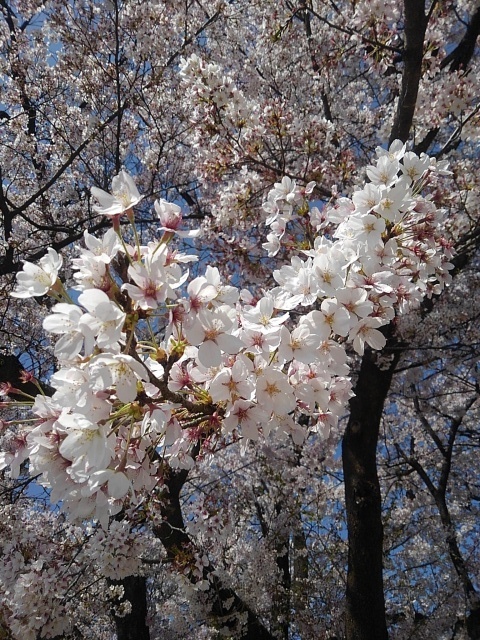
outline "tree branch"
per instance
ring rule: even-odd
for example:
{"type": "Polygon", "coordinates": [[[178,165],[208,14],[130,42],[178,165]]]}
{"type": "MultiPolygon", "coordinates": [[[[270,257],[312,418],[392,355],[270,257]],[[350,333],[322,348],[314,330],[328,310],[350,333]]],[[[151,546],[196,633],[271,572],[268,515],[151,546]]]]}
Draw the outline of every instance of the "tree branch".
{"type": "MultiPolygon", "coordinates": [[[[241,599],[233,589],[223,586],[216,574],[213,565],[209,564],[203,570],[202,579],[208,582],[209,586],[207,590],[202,592],[207,600],[207,604],[210,608],[210,616],[214,625],[225,628],[241,640],[275,640],[257,616],[245,602],[241,599]],[[246,619],[245,625],[241,623],[246,619]]],[[[163,519],[161,524],[153,527],[153,532],[162,542],[167,553],[167,557],[170,562],[179,567],[192,567],[195,561],[196,548],[186,531],[181,509],[180,496],[181,491],[188,477],[188,470],[182,470],[178,471],[170,470],[165,482],[165,492],[162,498],[161,514],[163,519]]],[[[186,576],[192,584],[196,584],[200,579],[196,573],[191,570],[186,572],[186,576]]]]}
{"type": "Polygon", "coordinates": [[[462,39],[459,43],[441,63],[440,68],[442,69],[450,65],[450,71],[455,72],[461,70],[466,70],[473,56],[477,39],[480,32],[480,4],[476,9],[468,25],[465,33],[462,39]]]}
{"type": "Polygon", "coordinates": [[[404,66],[403,70],[401,90],[395,118],[390,135],[390,144],[397,138],[404,142],[408,139],[414,116],[422,70],[423,50],[427,19],[425,15],[425,0],[404,0],[405,40],[405,49],[403,53],[404,66]]]}

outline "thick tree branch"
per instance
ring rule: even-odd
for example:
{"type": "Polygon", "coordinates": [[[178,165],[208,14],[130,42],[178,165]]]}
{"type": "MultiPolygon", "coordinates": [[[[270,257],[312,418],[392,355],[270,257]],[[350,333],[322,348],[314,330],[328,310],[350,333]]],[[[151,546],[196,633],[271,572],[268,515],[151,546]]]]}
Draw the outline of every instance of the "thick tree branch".
{"type": "MultiPolygon", "coordinates": [[[[228,630],[240,640],[275,640],[250,607],[230,588],[223,586],[220,580],[216,575],[214,567],[210,564],[203,569],[202,580],[209,582],[209,588],[201,593],[207,598],[207,604],[210,608],[210,616],[213,624],[228,630]]],[[[194,565],[196,550],[192,541],[186,532],[180,501],[180,493],[188,477],[188,470],[175,471],[171,469],[165,483],[165,492],[162,498],[161,512],[163,520],[161,524],[153,528],[153,532],[162,542],[167,553],[168,560],[175,565],[187,569],[194,565]]],[[[199,581],[198,575],[190,569],[185,573],[193,585],[199,581]]]]}
{"type": "Polygon", "coordinates": [[[150,635],[149,628],[146,622],[147,618],[147,585],[145,576],[128,576],[120,580],[108,580],[108,583],[113,586],[119,586],[123,588],[123,595],[114,601],[114,606],[112,610],[112,616],[116,625],[117,640],[150,640],[150,635]],[[118,615],[118,609],[126,601],[130,602],[131,608],[130,612],[123,616],[118,615]]]}
{"type": "Polygon", "coordinates": [[[425,15],[425,0],[404,0],[405,42],[405,49],[403,53],[404,64],[401,89],[395,118],[390,135],[390,143],[397,139],[404,141],[408,139],[414,116],[422,70],[423,50],[427,19],[425,15]]]}
{"type": "Polygon", "coordinates": [[[462,39],[459,43],[444,59],[441,64],[442,69],[449,66],[450,71],[466,70],[473,56],[477,39],[480,32],[480,4],[476,9],[468,25],[465,33],[462,39]]]}

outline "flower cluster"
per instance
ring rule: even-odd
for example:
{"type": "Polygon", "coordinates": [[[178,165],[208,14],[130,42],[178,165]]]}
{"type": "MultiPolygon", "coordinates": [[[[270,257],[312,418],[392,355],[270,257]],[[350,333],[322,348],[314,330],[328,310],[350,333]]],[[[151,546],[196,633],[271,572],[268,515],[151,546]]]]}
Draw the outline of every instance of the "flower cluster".
{"type": "MultiPolygon", "coordinates": [[[[318,232],[312,247],[293,254],[291,261],[272,272],[277,285],[255,299],[250,293],[224,282],[216,266],[190,280],[186,265],[196,258],[171,249],[169,243],[181,224],[180,208],[163,200],[155,205],[164,232],[160,240],[146,245],[128,245],[117,226],[98,240],[85,233],[85,247],[73,262],[78,300],[74,303],[56,275],[54,255],[35,269],[27,263],[19,277],[17,296],[52,294],[58,302],[44,321],[44,330],[58,337],[54,350],[60,367],[50,380],[56,390],[51,399],[38,395],[32,408],[37,423],[23,430],[22,457],[52,490],[52,499],[58,500],[77,517],[96,517],[104,524],[128,501],[135,503],[161,480],[166,467],[192,468],[199,451],[207,456],[228,439],[240,439],[242,447],[273,432],[300,445],[312,430],[327,439],[352,393],[346,349],[350,343],[360,356],[367,347],[382,349],[387,342],[381,328],[433,292],[439,292],[448,278],[448,246],[439,233],[442,215],[430,198],[419,194],[431,174],[439,170],[429,158],[406,152],[403,144],[395,142],[387,152],[379,150],[376,164],[366,168],[370,181],[349,199],[341,198],[322,212],[305,202],[315,185],[300,188],[289,177],[274,185],[265,206],[271,231],[265,247],[272,256],[282,241],[284,230],[294,216],[309,213],[311,226],[318,232]]],[[[129,175],[117,177],[128,187],[123,210],[133,220],[127,210],[139,197],[129,175]]],[[[108,198],[94,191],[106,215],[122,215],[108,198]]]]}
{"type": "Polygon", "coordinates": [[[207,63],[194,53],[187,59],[182,59],[180,66],[180,76],[183,84],[190,93],[199,101],[211,106],[213,110],[211,111],[212,125],[216,122],[220,112],[224,112],[229,122],[234,126],[241,126],[251,117],[249,108],[245,97],[235,84],[232,78],[224,74],[223,70],[215,63],[207,63]]]}
{"type": "MultiPolygon", "coordinates": [[[[305,251],[307,260],[295,259],[290,267],[283,267],[273,275],[280,286],[274,294],[283,299],[278,308],[291,309],[299,305],[308,306],[318,299],[333,297],[340,308],[349,312],[352,324],[344,323],[343,332],[336,330],[337,335],[351,337],[356,352],[363,354],[361,339],[354,339],[364,332],[363,326],[378,326],[392,320],[395,315],[416,307],[425,295],[438,294],[450,279],[448,272],[453,266],[447,261],[452,255],[449,244],[441,234],[443,212],[437,209],[431,197],[422,197],[421,192],[432,175],[446,172],[446,166],[423,154],[419,157],[396,140],[387,151],[377,147],[377,163],[367,167],[368,182],[349,198],[340,198],[321,212],[315,207],[309,209],[310,224],[318,234],[313,250],[305,251]]],[[[268,216],[266,221],[272,230],[263,246],[272,256],[277,254],[286,230],[295,213],[295,208],[313,188],[312,183],[301,189],[292,179],[284,178],[270,193],[264,208],[268,216]]],[[[375,349],[383,345],[369,343],[375,349]]]]}
{"type": "Polygon", "coordinates": [[[105,577],[118,580],[131,575],[139,575],[142,571],[142,562],[141,557],[146,547],[146,538],[141,536],[125,521],[120,521],[113,520],[108,527],[108,531],[102,528],[98,528],[88,542],[86,553],[90,559],[97,562],[100,574],[105,577]]]}
{"type": "Polygon", "coordinates": [[[2,621],[8,623],[15,638],[30,640],[55,637],[72,632],[72,627],[82,619],[91,603],[90,599],[95,600],[98,614],[107,614],[111,604],[108,591],[105,587],[105,578],[120,579],[128,575],[138,575],[142,570],[142,559],[148,538],[132,528],[131,523],[113,520],[107,529],[90,525],[84,530],[64,520],[59,524],[56,514],[51,511],[40,513],[37,507],[27,506],[20,511],[13,505],[2,505],[4,522],[0,525],[0,551],[2,558],[0,569],[0,588],[2,595],[0,610],[2,621]]]}

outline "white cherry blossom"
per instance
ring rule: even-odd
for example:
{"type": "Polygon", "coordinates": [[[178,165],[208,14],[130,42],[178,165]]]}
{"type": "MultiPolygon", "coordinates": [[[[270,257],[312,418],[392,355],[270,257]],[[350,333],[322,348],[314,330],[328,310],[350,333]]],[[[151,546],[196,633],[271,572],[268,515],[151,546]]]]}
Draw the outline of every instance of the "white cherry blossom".
{"type": "Polygon", "coordinates": [[[249,372],[244,361],[237,360],[231,368],[223,368],[213,379],[209,388],[209,392],[214,402],[228,401],[229,403],[233,403],[238,399],[242,398],[247,400],[251,400],[254,394],[255,386],[253,382],[249,377],[249,372]]]}
{"type": "Polygon", "coordinates": [[[96,493],[102,486],[106,484],[107,493],[112,498],[116,500],[122,499],[128,494],[131,489],[131,483],[127,476],[123,472],[110,469],[104,469],[91,474],[88,484],[91,494],[96,493]]]}
{"type": "Polygon", "coordinates": [[[114,440],[112,435],[108,435],[108,426],[91,422],[84,415],[62,413],[57,422],[65,429],[66,437],[60,444],[59,451],[62,456],[73,462],[72,467],[77,471],[85,471],[89,468],[100,470],[108,466],[114,454],[114,440]]]}
{"type": "Polygon", "coordinates": [[[349,335],[349,339],[352,340],[354,349],[359,355],[363,355],[365,348],[365,342],[374,349],[379,350],[385,346],[386,342],[385,336],[377,328],[387,323],[384,319],[377,317],[368,317],[359,321],[351,330],[349,335]]]}
{"type": "Polygon", "coordinates": [[[91,353],[91,336],[95,336],[95,340],[99,348],[104,349],[114,347],[123,338],[123,326],[127,315],[113,302],[108,297],[106,293],[97,289],[89,289],[80,294],[78,300],[79,304],[85,307],[89,313],[84,314],[79,321],[79,326],[90,346],[88,350],[91,353]]]}
{"type": "Polygon", "coordinates": [[[205,309],[199,311],[193,325],[189,327],[185,328],[185,334],[190,343],[195,346],[199,346],[198,355],[198,359],[200,363],[207,367],[215,367],[220,365],[222,361],[222,353],[229,354],[237,354],[243,345],[242,341],[238,337],[233,335],[234,325],[234,316],[230,308],[226,305],[223,305],[213,311],[205,309]]]}
{"type": "Polygon", "coordinates": [[[263,407],[252,403],[253,402],[243,399],[237,399],[232,407],[225,417],[223,424],[223,428],[227,433],[232,431],[237,428],[240,428],[242,435],[246,438],[253,440],[258,440],[260,427],[265,424],[268,419],[268,414],[263,407]]]}
{"type": "Polygon", "coordinates": [[[256,393],[257,401],[263,409],[269,413],[274,412],[281,414],[285,414],[294,409],[296,404],[294,395],[292,389],[288,383],[287,377],[279,370],[270,366],[265,368],[257,379],[256,386],[256,393]]]}
{"type": "Polygon", "coordinates": [[[275,311],[275,307],[273,298],[269,296],[260,299],[255,306],[244,311],[242,315],[242,324],[245,328],[265,333],[274,332],[289,319],[289,314],[287,313],[277,316],[275,311]]]}
{"type": "Polygon", "coordinates": [[[168,263],[168,247],[164,244],[159,247],[152,242],[148,247],[141,263],[135,263],[129,266],[128,274],[135,284],[129,283],[122,284],[122,290],[127,291],[130,297],[137,304],[140,309],[157,309],[159,304],[165,302],[167,298],[176,299],[175,289],[179,288],[188,278],[188,272],[182,273],[181,267],[174,262],[168,263]]]}
{"type": "Polygon", "coordinates": [[[114,177],[112,181],[111,194],[99,188],[95,187],[91,187],[91,192],[100,205],[94,205],[94,210],[101,215],[112,216],[118,216],[129,210],[141,201],[143,196],[140,195],[133,179],[125,170],[121,170],[119,174],[114,177]]]}
{"type": "Polygon", "coordinates": [[[48,332],[62,336],[55,342],[55,354],[57,358],[62,359],[70,360],[79,354],[83,346],[84,336],[79,327],[79,322],[83,314],[82,310],[74,304],[58,303],[52,309],[53,313],[46,317],[43,321],[43,328],[48,332]]]}
{"type": "Polygon", "coordinates": [[[199,237],[201,233],[201,229],[191,230],[184,230],[178,229],[182,222],[182,213],[181,209],[178,205],[166,201],[166,200],[161,199],[154,202],[154,208],[159,218],[161,225],[160,229],[168,232],[172,232],[182,238],[194,238],[199,237]]]}
{"type": "Polygon", "coordinates": [[[278,350],[278,359],[283,362],[288,362],[294,359],[306,364],[309,364],[315,361],[317,357],[316,350],[320,344],[320,340],[317,334],[310,332],[309,328],[305,323],[297,327],[290,333],[284,325],[281,329],[281,341],[278,350]]]}
{"type": "MultiPolygon", "coordinates": [[[[153,486],[161,457],[174,469],[193,469],[195,444],[203,437],[205,451],[220,433],[229,442],[241,436],[240,452],[245,455],[249,441],[275,437],[301,445],[309,431],[330,439],[351,394],[347,353],[350,344],[360,356],[366,348],[381,350],[387,342],[380,328],[418,303],[428,292],[440,290],[448,278],[448,248],[444,258],[436,229],[442,219],[433,202],[412,193],[409,177],[397,177],[402,170],[402,144],[368,169],[376,184],[369,183],[321,213],[323,222],[308,248],[290,249],[290,259],[272,271],[277,286],[250,292],[225,283],[217,267],[209,266],[190,280],[184,264],[194,258],[169,249],[181,217],[179,206],[162,200],[155,205],[165,232],[159,241],[141,245],[137,232],[135,247],[120,243],[120,229],[110,230],[99,240],[86,233],[85,247],[73,261],[79,295],[77,304],[62,302],[66,292],[57,282],[61,259],[51,252],[31,273],[40,269],[44,292],[56,286],[61,300],[43,322],[46,331],[57,337],[55,353],[62,365],[50,379],[56,389],[50,409],[36,401],[33,411],[39,423],[28,431],[1,458],[2,466],[17,472],[28,455],[32,470],[41,475],[57,500],[78,517],[96,517],[104,524],[140,491],[153,486]],[[127,269],[113,259],[126,250],[127,269]],[[308,420],[309,428],[298,425],[302,414],[308,420]]],[[[270,226],[281,247],[288,226],[296,223],[297,209],[305,218],[306,196],[312,187],[300,188],[289,178],[276,184],[266,202],[270,226]]],[[[123,173],[114,183],[130,206],[137,197],[123,173]]],[[[102,201],[112,206],[113,218],[121,213],[113,195],[102,201]]],[[[33,286],[26,275],[19,276],[26,290],[33,286]]],[[[414,167],[414,157],[406,156],[414,167]]]]}
{"type": "Polygon", "coordinates": [[[58,274],[63,262],[62,257],[52,248],[48,248],[47,254],[40,259],[38,265],[25,261],[21,272],[17,274],[17,284],[15,290],[10,294],[14,297],[19,298],[26,298],[42,296],[50,292],[54,287],[58,279],[58,274]]]}
{"type": "Polygon", "coordinates": [[[148,374],[145,366],[130,356],[125,354],[104,354],[93,358],[90,363],[89,368],[91,378],[95,388],[99,390],[105,390],[114,385],[117,397],[122,402],[126,403],[133,402],[137,395],[137,380],[148,380],[148,374]]]}

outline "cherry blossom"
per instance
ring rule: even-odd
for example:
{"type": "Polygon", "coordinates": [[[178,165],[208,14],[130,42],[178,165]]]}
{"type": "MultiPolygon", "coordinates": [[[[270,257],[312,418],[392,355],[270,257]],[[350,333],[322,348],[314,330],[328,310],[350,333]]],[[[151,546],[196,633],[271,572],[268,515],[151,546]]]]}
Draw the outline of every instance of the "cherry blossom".
{"type": "Polygon", "coordinates": [[[287,413],[295,408],[295,399],[286,377],[281,371],[272,367],[265,367],[257,379],[256,386],[256,397],[261,407],[268,412],[276,412],[280,414],[287,413]]]}
{"type": "Polygon", "coordinates": [[[23,270],[17,275],[17,286],[11,295],[18,298],[28,298],[34,296],[42,296],[53,290],[58,278],[58,274],[63,262],[62,257],[52,248],[48,248],[47,254],[41,258],[38,265],[25,261],[23,266],[23,270]]]}
{"type": "Polygon", "coordinates": [[[112,194],[108,193],[97,187],[91,187],[91,193],[100,204],[93,207],[100,215],[117,216],[127,212],[141,201],[142,197],[139,193],[137,188],[133,179],[125,170],[121,170],[119,174],[112,179],[112,194]]]}
{"type": "Polygon", "coordinates": [[[205,367],[214,367],[220,365],[222,358],[222,352],[228,354],[234,354],[238,352],[242,346],[241,340],[230,332],[234,329],[234,318],[231,313],[230,308],[226,305],[222,305],[214,311],[204,310],[199,310],[194,324],[185,330],[186,336],[190,343],[195,346],[199,345],[198,359],[205,367]]]}
{"type": "Polygon", "coordinates": [[[200,229],[192,230],[181,230],[178,228],[182,221],[182,215],[181,208],[177,205],[162,199],[154,203],[155,210],[159,218],[161,225],[160,229],[168,232],[172,232],[182,238],[194,238],[200,235],[201,231],[200,229]]]}
{"type": "Polygon", "coordinates": [[[89,468],[98,469],[103,469],[109,464],[113,456],[113,447],[112,436],[108,436],[108,428],[89,421],[86,417],[80,414],[68,414],[64,413],[58,418],[58,422],[67,435],[59,447],[59,453],[67,459],[73,461],[72,470],[79,471],[85,471],[89,468]]]}
{"type": "Polygon", "coordinates": [[[375,317],[373,318],[365,318],[359,321],[357,325],[351,329],[349,337],[353,342],[353,347],[359,355],[363,355],[365,347],[365,342],[375,349],[381,349],[385,346],[386,342],[385,336],[377,329],[386,323],[382,318],[375,317]]]}
{"type": "MultiPolygon", "coordinates": [[[[351,508],[346,484],[349,443],[369,430],[348,420],[365,401],[372,423],[377,415],[370,407],[384,382],[391,387],[380,422],[380,438],[368,452],[380,484],[368,495],[381,497],[382,537],[369,525],[361,553],[380,547],[388,637],[449,640],[478,633],[478,524],[476,442],[478,415],[478,52],[472,45],[478,25],[477,3],[353,2],[217,2],[168,3],[4,0],[0,21],[2,92],[0,120],[2,250],[1,255],[2,378],[0,528],[0,634],[20,640],[62,637],[121,638],[144,590],[146,633],[136,624],[134,635],[204,640],[219,636],[350,638],[349,542],[353,539],[347,520],[371,505],[356,489],[351,508]],[[379,389],[362,386],[366,367],[378,371],[379,389]],[[12,375],[9,357],[17,358],[28,374],[12,375]]],[[[362,591],[374,600],[374,580],[362,591]]],[[[376,607],[365,618],[373,625],[376,607]]]]}
{"type": "MultiPolygon", "coordinates": [[[[441,292],[449,280],[452,230],[439,203],[446,202],[438,176],[445,168],[424,155],[418,156],[399,140],[369,159],[381,135],[361,102],[338,95],[332,117],[289,109],[287,94],[313,95],[301,89],[310,77],[292,79],[289,66],[271,65],[264,46],[246,49],[245,66],[253,65],[255,80],[239,84],[235,65],[223,66],[219,46],[206,41],[197,48],[188,28],[174,47],[168,39],[150,36],[134,8],[108,2],[107,13],[132,31],[142,61],[144,41],[158,40],[157,60],[180,60],[179,69],[165,68],[165,76],[180,77],[181,92],[158,89],[164,102],[178,105],[179,115],[161,119],[155,93],[143,94],[133,67],[109,77],[130,86],[140,112],[121,111],[132,133],[157,116],[159,129],[137,147],[119,143],[114,164],[135,167],[135,180],[153,201],[154,232],[145,227],[149,218],[147,196],[135,223],[132,209],[143,200],[131,176],[123,170],[113,178],[111,194],[93,186],[94,213],[111,218],[112,229],[91,231],[96,218],[72,257],[66,255],[65,286],[60,283],[60,258],[51,253],[20,272],[14,298],[52,294],[58,303],[47,311],[42,325],[54,345],[53,397],[47,400],[38,395],[26,419],[8,423],[0,466],[18,476],[26,462],[73,521],[99,528],[88,540],[102,539],[103,547],[91,543],[92,556],[113,580],[140,570],[138,556],[128,561],[122,545],[134,549],[134,526],[140,540],[147,530],[190,536],[180,552],[166,548],[189,589],[210,594],[214,578],[234,585],[247,557],[269,566],[258,578],[276,580],[284,555],[294,569],[292,588],[282,588],[304,628],[317,628],[308,617],[313,609],[294,602],[299,558],[312,554],[319,528],[332,526],[332,538],[345,531],[338,506],[343,498],[338,461],[345,412],[352,393],[351,371],[365,352],[382,368],[386,340],[384,329],[391,321],[393,336],[409,330],[407,315],[427,297],[441,292]],[[225,507],[209,488],[243,472],[250,494],[225,507]],[[338,140],[336,118],[350,131],[350,120],[358,117],[372,134],[368,144],[338,140]],[[200,232],[181,228],[186,203],[201,221],[206,245],[194,244],[200,232]],[[175,500],[181,501],[188,524],[172,527],[165,510],[175,500]],[[320,511],[303,547],[297,542],[314,506],[320,511]],[[317,481],[324,463],[333,470],[321,491],[317,481]],[[191,498],[179,477],[203,488],[191,498]],[[255,91],[271,73],[270,95],[255,91]],[[173,144],[165,163],[158,147],[173,144]],[[172,127],[189,133],[172,140],[172,127]],[[241,511],[241,504],[254,504],[254,512],[241,511]],[[276,482],[266,486],[264,469],[276,482]],[[234,467],[240,452],[245,468],[234,467]],[[202,507],[193,504],[203,491],[202,507]],[[79,294],[70,298],[72,285],[79,294]]],[[[255,28],[274,50],[277,36],[268,29],[289,30],[307,26],[308,6],[293,14],[283,6],[270,15],[260,6],[250,7],[255,28]]],[[[280,638],[278,603],[268,583],[242,612],[259,610],[280,638]]],[[[234,34],[229,21],[241,19],[232,5],[212,8],[208,26],[234,34]]],[[[353,48],[368,25],[359,6],[345,35],[353,48]]],[[[369,13],[384,30],[384,14],[398,19],[396,7],[376,4],[369,13]]],[[[33,585],[41,572],[41,561],[18,577],[17,584],[33,585]]],[[[365,52],[365,74],[381,63],[365,52]]],[[[100,154],[85,165],[96,177],[100,154]]],[[[455,102],[455,110],[469,106],[466,92],[455,102]]],[[[297,52],[302,57],[310,45],[303,36],[297,52]]],[[[324,635],[343,635],[342,629],[328,629],[324,635]]],[[[329,100],[326,82],[323,102],[327,113],[329,100]]],[[[312,40],[309,61],[320,43],[312,40]]],[[[42,633],[51,633],[42,617],[42,633]]],[[[335,49],[342,58],[346,43],[335,49]]],[[[329,572],[330,557],[321,565],[329,572]]]]}
{"type": "Polygon", "coordinates": [[[252,400],[254,393],[254,384],[249,378],[249,372],[245,362],[241,360],[236,360],[231,369],[227,368],[221,370],[213,379],[209,387],[209,391],[210,395],[215,402],[228,401],[230,404],[241,398],[248,400],[252,400]]]}
{"type": "Polygon", "coordinates": [[[223,423],[224,429],[229,432],[238,427],[241,427],[242,433],[247,439],[257,440],[259,436],[259,429],[262,424],[265,424],[268,414],[262,407],[240,398],[236,400],[231,409],[226,416],[223,423]]]}
{"type": "Polygon", "coordinates": [[[182,274],[181,267],[174,261],[169,262],[168,249],[167,244],[162,244],[160,248],[152,243],[144,254],[142,263],[136,263],[129,266],[128,275],[135,284],[129,283],[122,284],[122,290],[128,291],[129,295],[141,309],[155,309],[168,298],[173,299],[177,296],[173,291],[184,283],[188,276],[188,272],[182,274]]]}
{"type": "Polygon", "coordinates": [[[84,336],[79,327],[79,322],[83,315],[82,310],[73,305],[64,303],[58,303],[52,309],[53,313],[46,317],[43,322],[43,326],[45,330],[53,334],[58,334],[62,337],[55,343],[55,355],[60,359],[65,359],[70,360],[79,354],[83,346],[84,336]]]}
{"type": "Polygon", "coordinates": [[[97,289],[88,289],[78,296],[78,302],[90,312],[83,315],[79,322],[80,329],[91,344],[91,335],[94,334],[97,345],[101,348],[107,348],[114,347],[123,336],[123,328],[126,316],[116,304],[110,300],[106,294],[102,291],[97,289]]]}
{"type": "MultiPolygon", "coordinates": [[[[256,300],[251,293],[224,282],[217,267],[207,266],[204,273],[191,279],[184,265],[195,258],[169,249],[171,237],[133,248],[111,230],[98,240],[85,234],[85,247],[73,261],[79,301],[58,302],[44,321],[45,331],[58,336],[54,352],[64,365],[53,377],[55,406],[46,412],[37,404],[32,411],[41,421],[1,464],[16,469],[27,456],[59,496],[65,491],[65,506],[77,514],[96,513],[101,522],[120,508],[120,503],[140,490],[139,469],[146,487],[156,472],[157,462],[147,454],[148,449],[166,458],[171,468],[190,469],[196,464],[192,452],[196,418],[189,432],[188,411],[200,417],[208,405],[212,408],[199,420],[211,429],[253,440],[277,433],[280,438],[292,437],[295,443],[302,444],[311,429],[331,432],[351,394],[346,348],[349,343],[360,356],[367,348],[382,350],[387,340],[379,329],[420,302],[429,285],[443,287],[449,265],[437,257],[443,249],[436,230],[442,217],[431,202],[414,193],[401,172],[403,152],[394,145],[392,155],[379,153],[377,164],[369,166],[369,175],[382,186],[369,183],[342,202],[336,229],[329,238],[320,230],[311,247],[294,254],[272,274],[276,284],[256,300]],[[150,339],[145,341],[145,322],[155,322],[159,310],[170,307],[164,340],[157,344],[150,329],[150,339]],[[402,217],[402,227],[397,227],[384,200],[389,197],[402,217]],[[113,261],[119,253],[129,261],[123,273],[113,261]],[[299,427],[294,418],[303,414],[312,420],[309,427],[299,427]],[[134,450],[127,444],[134,438],[134,450]]],[[[313,186],[300,190],[292,179],[275,184],[267,200],[288,208],[287,224],[293,224],[313,186]]],[[[164,231],[170,232],[181,219],[179,207],[163,200],[155,203],[164,231]]],[[[49,286],[57,282],[59,262],[51,253],[42,265],[53,272],[49,286]]],[[[122,173],[114,184],[130,191],[131,184],[122,173]]],[[[23,295],[36,296],[36,290],[26,287],[23,295]]],[[[279,217],[269,220],[274,230],[279,217]]],[[[424,172],[433,170],[422,160],[424,172]]]]}
{"type": "Polygon", "coordinates": [[[146,380],[148,375],[144,365],[137,361],[131,356],[124,354],[116,354],[112,355],[104,354],[93,358],[90,362],[89,371],[93,388],[106,389],[114,385],[117,396],[120,401],[126,403],[133,402],[137,395],[137,380],[146,380]]]}

